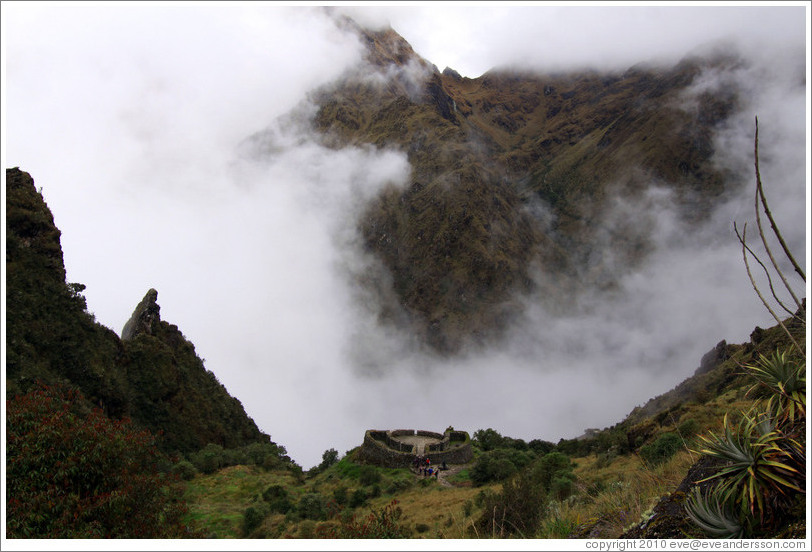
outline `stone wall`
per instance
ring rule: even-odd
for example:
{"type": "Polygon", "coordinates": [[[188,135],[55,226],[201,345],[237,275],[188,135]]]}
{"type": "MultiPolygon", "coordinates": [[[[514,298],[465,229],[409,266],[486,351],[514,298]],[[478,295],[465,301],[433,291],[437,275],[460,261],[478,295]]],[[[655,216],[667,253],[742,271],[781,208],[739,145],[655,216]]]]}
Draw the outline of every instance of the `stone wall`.
{"type": "Polygon", "coordinates": [[[396,437],[416,435],[440,439],[440,443],[426,444],[426,456],[434,466],[445,462],[449,464],[462,464],[471,461],[473,457],[470,439],[466,431],[447,431],[443,434],[434,432],[399,429],[390,431],[376,430],[370,430],[366,431],[363,444],[359,452],[359,461],[389,468],[410,467],[415,459],[414,446],[398,441],[396,437]]]}
{"type": "Polygon", "coordinates": [[[375,430],[368,430],[365,434],[364,441],[359,453],[359,460],[363,463],[367,463],[391,468],[410,467],[414,456],[411,451],[407,452],[396,450],[389,446],[391,439],[390,432],[375,430]]]}

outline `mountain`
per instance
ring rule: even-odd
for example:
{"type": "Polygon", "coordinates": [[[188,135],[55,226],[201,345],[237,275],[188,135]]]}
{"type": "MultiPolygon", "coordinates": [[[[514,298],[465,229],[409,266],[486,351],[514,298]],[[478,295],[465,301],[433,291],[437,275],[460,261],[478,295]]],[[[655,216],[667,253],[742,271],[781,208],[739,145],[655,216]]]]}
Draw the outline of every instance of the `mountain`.
{"type": "MultiPolygon", "coordinates": [[[[705,71],[736,67],[743,62],[723,52],[708,58],[688,58],[671,68],[640,65],[618,73],[586,72],[535,74],[495,69],[477,78],[464,78],[451,69],[441,71],[419,56],[394,29],[370,30],[338,17],[337,24],[356,33],[367,52],[364,61],[337,81],[314,92],[311,99],[317,107],[313,125],[324,145],[334,148],[357,146],[395,149],[406,153],[412,170],[407,187],[387,187],[368,207],[357,223],[366,247],[385,265],[397,305],[380,296],[380,318],[413,332],[438,353],[453,354],[467,344],[484,344],[498,338],[522,312],[521,297],[531,292],[553,308],[569,308],[583,289],[611,290],[621,276],[641,262],[652,247],[650,235],[656,214],[648,212],[644,198],[632,219],[612,213],[618,199],[643,198],[656,190],[667,193],[685,227],[707,219],[716,204],[735,188],[727,175],[712,163],[714,132],[736,108],[738,100],[734,88],[692,88],[705,71]]],[[[265,135],[256,148],[270,152],[274,145],[265,135]]]]}
{"type": "Polygon", "coordinates": [[[270,443],[270,437],[259,430],[237,399],[232,397],[196,354],[194,347],[175,326],[161,320],[156,291],[150,289],[119,338],[113,331],[95,322],[82,295],[85,285],[67,282],[58,230],[51,212],[28,173],[15,168],[6,170],[6,294],[7,302],[6,323],[7,399],[26,392],[39,381],[46,384],[66,384],[78,388],[93,405],[99,406],[112,418],[129,417],[158,436],[158,446],[166,452],[191,453],[213,443],[226,448],[233,448],[252,443],[270,443]]]}

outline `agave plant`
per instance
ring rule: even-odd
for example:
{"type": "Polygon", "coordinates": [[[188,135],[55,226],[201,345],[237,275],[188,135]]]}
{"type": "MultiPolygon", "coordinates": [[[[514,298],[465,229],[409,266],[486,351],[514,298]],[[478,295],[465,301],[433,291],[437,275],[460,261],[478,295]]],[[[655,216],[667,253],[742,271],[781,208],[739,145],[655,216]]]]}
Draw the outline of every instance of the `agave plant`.
{"type": "Polygon", "coordinates": [[[765,389],[768,393],[766,408],[779,422],[795,423],[798,419],[805,418],[806,393],[805,362],[798,361],[788,356],[785,352],[777,351],[771,356],[760,355],[759,359],[756,364],[745,366],[756,382],[748,391],[748,395],[760,391],[765,389]]]}
{"type": "Polygon", "coordinates": [[[795,461],[791,452],[786,447],[788,443],[794,448],[802,448],[776,428],[773,418],[766,414],[752,412],[743,416],[737,431],[733,431],[726,414],[724,420],[724,433],[718,435],[712,432],[705,436],[700,436],[703,447],[700,452],[727,462],[716,474],[703,480],[722,479],[715,491],[722,503],[739,505],[743,511],[755,515],[757,510],[762,520],[765,512],[765,500],[775,493],[783,495],[790,491],[803,492],[797,483],[804,477],[793,465],[795,461]]]}
{"type": "Polygon", "coordinates": [[[693,493],[688,496],[685,505],[686,512],[691,520],[711,537],[716,538],[744,538],[749,535],[749,527],[747,522],[742,520],[741,516],[736,516],[720,499],[719,495],[711,491],[703,495],[698,486],[693,488],[693,493]]]}

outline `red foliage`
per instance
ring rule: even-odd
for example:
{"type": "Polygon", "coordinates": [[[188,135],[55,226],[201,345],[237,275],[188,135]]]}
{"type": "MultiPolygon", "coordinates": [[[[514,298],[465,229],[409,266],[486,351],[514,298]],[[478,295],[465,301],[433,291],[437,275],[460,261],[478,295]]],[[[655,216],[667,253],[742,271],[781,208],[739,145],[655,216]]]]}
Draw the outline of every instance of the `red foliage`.
{"type": "Polygon", "coordinates": [[[317,537],[335,539],[377,539],[408,538],[408,530],[397,523],[403,512],[397,504],[397,500],[393,500],[384,508],[378,511],[374,511],[362,520],[353,519],[337,528],[324,526],[317,528],[317,537]]]}
{"type": "Polygon", "coordinates": [[[164,458],[154,445],[154,439],[148,431],[138,429],[128,420],[111,421],[100,409],[88,410],[79,391],[41,387],[7,402],[7,537],[12,538],[166,538],[189,536],[180,520],[186,509],[176,479],[158,472],[158,465],[164,458]]]}

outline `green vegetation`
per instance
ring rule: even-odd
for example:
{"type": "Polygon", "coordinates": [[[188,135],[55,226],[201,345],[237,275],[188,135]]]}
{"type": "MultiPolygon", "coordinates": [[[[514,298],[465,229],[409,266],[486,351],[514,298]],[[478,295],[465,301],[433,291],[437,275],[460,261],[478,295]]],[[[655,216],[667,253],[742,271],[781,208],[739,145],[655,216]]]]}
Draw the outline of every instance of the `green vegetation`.
{"type": "Polygon", "coordinates": [[[88,410],[84,397],[77,391],[42,386],[7,402],[7,530],[9,538],[173,538],[193,536],[181,521],[185,508],[180,499],[181,489],[171,476],[158,472],[158,466],[169,463],[156,448],[152,435],[127,421],[113,422],[98,409],[88,410]]]}
{"type": "Polygon", "coordinates": [[[761,223],[762,212],[769,219],[773,236],[780,245],[787,261],[805,283],[805,273],[790,252],[772,215],[764,193],[759,167],[758,144],[758,121],[756,117],[755,148],[756,201],[755,206],[758,233],[771,264],[771,269],[761,261],[746,240],[746,225],[740,235],[736,226],[736,234],[741,244],[744,263],[755,292],[765,307],[773,315],[788,343],[768,355],[761,353],[743,366],[752,383],[746,394],[757,398],[747,411],[740,412],[740,419],[736,428],[728,420],[728,412],[724,417],[722,433],[711,432],[701,437],[701,453],[722,462],[718,470],[703,481],[712,483],[704,492],[696,490],[685,504],[687,514],[706,534],[719,537],[770,536],[786,530],[787,520],[791,520],[803,509],[806,481],[806,384],[805,369],[806,349],[798,344],[805,340],[806,318],[805,300],[801,301],[776,260],[761,223]],[[773,302],[767,300],[752,275],[749,262],[751,257],[763,268],[767,275],[773,302]],[[773,285],[773,278],[781,281],[798,309],[794,314],[778,296],[773,285]],[[779,307],[792,315],[788,320],[781,320],[776,313],[779,307]]]}
{"type": "MultiPolygon", "coordinates": [[[[336,449],[326,449],[319,466],[305,473],[247,417],[239,401],[229,395],[177,327],[160,320],[156,303],[149,329],[121,339],[88,313],[82,284],[66,282],[58,228],[28,173],[10,168],[7,172],[7,532],[11,538],[147,537],[288,538],[567,538],[798,537],[805,534],[805,403],[805,304],[792,294],[796,307],[781,305],[790,318],[776,317],[777,327],[755,330],[747,345],[721,345],[717,361],[610,427],[556,443],[510,438],[489,427],[473,433],[474,460],[437,480],[417,477],[408,470],[359,464],[354,450],[340,458],[336,449]]],[[[551,299],[597,281],[609,286],[617,275],[607,266],[581,277],[577,267],[591,246],[607,198],[655,179],[674,191],[687,219],[700,219],[726,187],[711,163],[710,128],[731,110],[736,98],[698,98],[701,119],[669,106],[650,119],[648,106],[673,105],[702,68],[691,61],[661,75],[639,69],[611,78],[602,75],[508,78],[495,72],[474,80],[434,75],[423,99],[404,93],[402,82],[385,89],[349,82],[318,94],[317,128],[331,132],[330,142],[402,147],[414,171],[406,189],[387,188],[368,206],[359,224],[366,247],[387,265],[400,306],[385,305],[382,319],[403,320],[439,352],[451,354],[469,341],[484,342],[499,333],[522,308],[514,296],[531,287],[530,266],[537,261],[568,288],[545,290],[551,299]],[[548,202],[556,226],[549,230],[528,207],[538,197],[548,202]],[[578,93],[587,92],[601,101],[583,102],[578,93]],[[641,168],[639,176],[624,172],[630,165],[641,168]]],[[[646,228],[613,227],[609,246],[616,266],[632,266],[646,255],[646,228]]],[[[378,59],[387,59],[394,44],[403,56],[411,52],[390,30],[365,34],[378,59]]],[[[753,254],[743,231],[740,238],[746,264],[753,254]]],[[[773,229],[759,177],[758,194],[773,229]]]]}
{"type": "Polygon", "coordinates": [[[725,414],[722,433],[711,432],[701,437],[701,453],[724,461],[722,468],[706,479],[719,481],[703,494],[697,489],[686,503],[686,509],[690,518],[710,536],[733,538],[757,536],[762,533],[773,534],[801,498],[805,484],[805,385],[798,389],[797,382],[804,379],[805,363],[778,351],[771,358],[760,356],[756,365],[746,366],[755,382],[750,391],[767,387],[773,394],[761,398],[748,412],[742,414],[738,425],[734,428],[725,414]]]}
{"type": "Polygon", "coordinates": [[[641,447],[639,453],[643,460],[652,465],[657,465],[671,458],[684,444],[681,436],[675,433],[667,432],[662,434],[653,442],[645,445],[641,447]]]}
{"type": "Polygon", "coordinates": [[[195,353],[194,347],[175,326],[157,318],[147,332],[123,341],[112,331],[97,323],[87,309],[82,283],[66,283],[59,231],[54,224],[52,215],[29,174],[17,169],[8,169],[6,173],[7,365],[7,400],[31,390],[37,382],[76,387],[91,404],[101,406],[105,414],[116,420],[128,417],[136,424],[152,432],[160,449],[167,454],[187,454],[195,452],[210,443],[218,443],[226,449],[237,448],[251,443],[272,444],[245,412],[240,402],[231,396],[195,353]]]}

